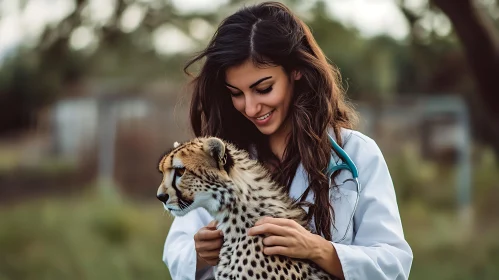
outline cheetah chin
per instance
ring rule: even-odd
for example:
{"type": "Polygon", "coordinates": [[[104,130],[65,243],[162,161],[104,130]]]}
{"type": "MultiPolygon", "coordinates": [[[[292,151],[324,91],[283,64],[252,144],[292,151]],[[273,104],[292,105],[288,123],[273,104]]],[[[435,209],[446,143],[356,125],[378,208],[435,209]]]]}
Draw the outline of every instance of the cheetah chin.
{"type": "Polygon", "coordinates": [[[327,279],[337,279],[324,271],[311,261],[280,256],[268,256],[263,253],[263,236],[248,236],[246,231],[264,216],[292,219],[309,230],[305,212],[301,206],[290,198],[283,188],[272,181],[269,172],[255,160],[251,159],[246,151],[238,149],[232,144],[215,137],[203,137],[181,144],[176,142],[173,149],[167,152],[161,159],[158,166],[163,178],[157,192],[158,199],[162,201],[166,210],[170,211],[175,216],[182,216],[195,209],[201,207],[207,210],[218,222],[218,228],[224,232],[224,241],[219,255],[220,259],[216,268],[215,279],[300,279],[304,280],[327,279]]]}

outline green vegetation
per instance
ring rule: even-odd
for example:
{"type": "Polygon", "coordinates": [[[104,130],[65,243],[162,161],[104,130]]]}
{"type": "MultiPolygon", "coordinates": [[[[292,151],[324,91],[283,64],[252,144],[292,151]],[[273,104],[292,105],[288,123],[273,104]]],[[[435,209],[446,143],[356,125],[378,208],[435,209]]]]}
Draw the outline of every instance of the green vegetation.
{"type": "MultiPolygon", "coordinates": [[[[169,279],[169,273],[161,259],[164,241],[173,217],[164,212],[160,204],[154,201],[140,202],[130,199],[111,197],[106,198],[92,194],[87,193],[68,197],[37,199],[19,203],[15,205],[3,205],[0,209],[1,225],[0,236],[0,279],[169,279]]],[[[459,219],[454,201],[453,172],[451,168],[446,172],[440,167],[425,161],[410,152],[401,153],[399,157],[387,159],[396,185],[405,234],[412,247],[415,257],[410,279],[499,279],[499,226],[497,214],[499,210],[497,185],[499,181],[499,173],[492,153],[485,151],[475,155],[473,196],[474,204],[474,220],[467,224],[459,219]],[[438,178],[437,174],[444,175],[438,178]]]]}
{"type": "Polygon", "coordinates": [[[162,259],[163,245],[172,217],[164,211],[159,203],[141,203],[128,200],[109,200],[86,194],[79,196],[64,198],[36,199],[13,206],[0,208],[0,219],[3,223],[0,232],[0,279],[169,279],[169,273],[162,259]]]}
{"type": "MultiPolygon", "coordinates": [[[[157,174],[153,168],[157,155],[183,132],[175,120],[187,117],[187,111],[172,111],[177,98],[188,104],[187,78],[182,72],[183,65],[194,52],[204,47],[221,19],[240,7],[254,1],[230,0],[219,8],[208,11],[181,13],[172,1],[157,0],[145,1],[116,0],[106,24],[97,23],[87,7],[89,0],[74,1],[74,9],[57,23],[41,26],[40,40],[27,41],[0,59],[0,279],[169,279],[169,272],[161,259],[164,241],[172,219],[157,201],[139,201],[138,196],[153,197],[157,174]],[[115,177],[126,197],[118,198],[109,194],[95,195],[91,190],[103,189],[87,185],[95,179],[96,161],[91,150],[76,163],[62,159],[54,148],[56,139],[51,119],[54,104],[64,98],[87,97],[100,100],[125,97],[136,96],[152,101],[165,115],[155,113],[152,117],[159,122],[146,121],[134,125],[118,127],[115,177]],[[155,45],[156,31],[172,31],[159,33],[167,42],[169,33],[180,32],[195,43],[181,52],[163,53],[155,45]],[[133,30],[123,30],[120,18],[134,9],[144,11],[144,17],[133,30]],[[78,49],[71,43],[84,30],[93,35],[96,43],[78,49]]],[[[422,158],[419,148],[406,143],[404,149],[387,151],[386,156],[395,185],[405,233],[415,255],[410,279],[499,279],[499,142],[497,126],[499,113],[496,103],[498,58],[499,14],[499,0],[477,1],[429,0],[416,7],[404,0],[395,1],[411,28],[407,38],[396,39],[383,35],[366,38],[356,29],[343,24],[329,14],[325,1],[309,1],[283,0],[302,15],[326,55],[341,72],[348,95],[354,102],[382,110],[385,104],[416,101],[420,98],[446,93],[461,96],[468,106],[474,149],[473,153],[472,192],[473,210],[463,219],[456,206],[456,169],[442,162],[432,162],[422,158]],[[441,31],[447,21],[450,30],[441,31]],[[477,145],[489,145],[487,151],[477,145]],[[307,9],[299,9],[306,2],[307,9]]],[[[21,15],[38,0],[19,1],[17,14],[21,15]]],[[[7,10],[0,12],[0,22],[15,22],[7,10]]],[[[388,145],[397,143],[398,139],[389,139],[388,145]]],[[[195,72],[199,64],[189,70],[195,72]]]]}

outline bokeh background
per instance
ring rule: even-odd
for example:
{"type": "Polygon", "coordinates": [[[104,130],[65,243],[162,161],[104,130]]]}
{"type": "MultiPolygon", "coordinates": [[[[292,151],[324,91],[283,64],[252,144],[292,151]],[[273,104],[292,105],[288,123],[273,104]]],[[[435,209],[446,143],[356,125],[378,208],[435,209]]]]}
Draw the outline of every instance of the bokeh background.
{"type": "MultiPolygon", "coordinates": [[[[175,142],[190,139],[187,111],[190,96],[187,77],[182,71],[185,62],[209,40],[221,19],[243,6],[256,1],[219,0],[4,0],[0,2],[0,279],[170,279],[168,269],[161,259],[163,246],[172,219],[154,197],[161,177],[155,168],[160,155],[175,142]]],[[[346,91],[361,114],[359,130],[376,140],[385,156],[394,181],[405,233],[415,255],[410,279],[499,279],[499,0],[367,0],[283,1],[309,24],[318,42],[331,61],[341,70],[346,91]]]]}

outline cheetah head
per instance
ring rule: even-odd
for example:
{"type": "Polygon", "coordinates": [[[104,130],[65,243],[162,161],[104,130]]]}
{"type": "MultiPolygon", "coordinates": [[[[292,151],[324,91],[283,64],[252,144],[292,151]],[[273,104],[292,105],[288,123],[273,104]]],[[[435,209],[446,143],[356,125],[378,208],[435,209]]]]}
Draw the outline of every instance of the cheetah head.
{"type": "Polygon", "coordinates": [[[224,189],[227,190],[225,183],[230,180],[228,175],[233,164],[233,160],[229,152],[228,144],[218,138],[212,137],[206,137],[202,138],[197,138],[189,142],[181,144],[175,142],[174,148],[165,154],[161,159],[159,163],[159,170],[163,175],[162,181],[157,191],[157,198],[164,204],[164,208],[170,212],[175,216],[183,216],[195,208],[202,207],[206,209],[210,212],[216,211],[220,205],[218,198],[223,195],[224,189]]]}

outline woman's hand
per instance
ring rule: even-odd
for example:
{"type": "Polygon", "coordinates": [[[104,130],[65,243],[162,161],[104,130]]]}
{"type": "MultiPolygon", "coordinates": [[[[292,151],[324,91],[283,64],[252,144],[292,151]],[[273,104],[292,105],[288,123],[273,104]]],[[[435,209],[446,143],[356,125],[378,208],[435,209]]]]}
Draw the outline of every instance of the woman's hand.
{"type": "Polygon", "coordinates": [[[267,255],[281,255],[295,258],[308,259],[314,262],[327,272],[341,279],[345,279],[342,267],[334,246],[330,242],[319,235],[314,234],[310,232],[293,220],[280,218],[264,217],[255,223],[254,227],[248,230],[248,235],[258,235],[262,234],[266,236],[263,240],[264,247],[263,252],[267,255]]]}
{"type": "Polygon", "coordinates": [[[216,266],[219,260],[219,255],[221,247],[222,247],[223,239],[222,231],[216,229],[216,221],[214,220],[206,226],[202,228],[194,235],[195,247],[197,255],[197,269],[205,267],[208,265],[212,266],[216,266]]]}
{"type": "Polygon", "coordinates": [[[321,248],[326,240],[320,236],[310,232],[293,220],[280,218],[265,217],[256,222],[255,226],[248,231],[248,235],[258,235],[262,234],[266,236],[263,240],[264,248],[264,254],[269,255],[280,255],[297,258],[314,260],[321,256],[321,248]]]}

